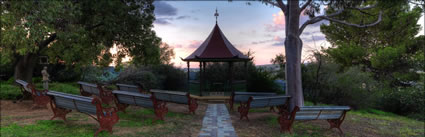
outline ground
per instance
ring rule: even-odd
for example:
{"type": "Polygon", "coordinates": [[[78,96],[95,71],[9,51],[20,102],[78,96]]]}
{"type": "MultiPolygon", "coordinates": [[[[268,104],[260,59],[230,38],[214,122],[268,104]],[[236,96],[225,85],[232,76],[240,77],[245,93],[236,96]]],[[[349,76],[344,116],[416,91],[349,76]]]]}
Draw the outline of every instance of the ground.
{"type": "MultiPolygon", "coordinates": [[[[364,110],[360,111],[352,111],[348,112],[347,116],[341,127],[344,133],[344,136],[378,137],[398,136],[403,137],[413,136],[422,137],[425,135],[424,130],[424,122],[414,120],[393,114],[375,110],[364,110]]],[[[293,127],[294,134],[282,134],[278,131],[280,130],[277,120],[278,114],[269,112],[267,107],[263,109],[255,109],[250,111],[248,115],[250,122],[245,119],[239,121],[239,113],[235,110],[230,112],[234,127],[239,137],[268,137],[291,136],[314,136],[318,137],[325,136],[339,136],[339,133],[337,129],[329,130],[329,125],[325,120],[305,121],[295,121],[293,127]]]]}
{"type": "MultiPolygon", "coordinates": [[[[51,109],[41,108],[32,108],[32,101],[26,100],[22,102],[14,103],[8,100],[1,100],[1,133],[2,137],[15,136],[92,136],[98,125],[95,120],[84,114],[76,112],[71,112],[68,117],[68,122],[57,120],[50,121],[52,114],[51,109]]],[[[113,128],[113,135],[103,131],[101,136],[164,136],[166,137],[185,136],[197,137],[202,126],[202,119],[205,113],[207,104],[201,102],[195,115],[188,114],[186,106],[183,105],[168,103],[169,112],[163,121],[152,122],[154,115],[152,110],[133,106],[127,108],[127,114],[119,112],[120,120],[113,128]]],[[[342,129],[346,136],[386,137],[389,136],[424,136],[424,123],[393,114],[375,110],[369,110],[367,111],[353,111],[349,112],[346,119],[342,125],[342,129]]],[[[276,119],[278,115],[268,111],[268,107],[263,109],[253,109],[249,114],[250,121],[245,120],[239,120],[239,115],[237,111],[230,111],[230,115],[236,132],[239,137],[268,137],[291,136],[339,136],[339,132],[335,129],[329,130],[328,123],[322,120],[301,122],[296,120],[293,130],[295,134],[281,134],[276,119]]]]}
{"type": "MultiPolygon", "coordinates": [[[[60,119],[48,120],[54,115],[50,109],[42,108],[32,108],[32,101],[28,100],[16,103],[6,100],[1,100],[1,133],[2,137],[15,136],[92,136],[98,127],[97,122],[88,116],[78,112],[72,112],[67,115],[68,122],[64,122],[60,119]]],[[[195,115],[189,114],[186,105],[183,105],[168,103],[169,113],[165,116],[165,121],[160,121],[152,122],[155,116],[152,109],[146,109],[135,106],[131,106],[126,109],[128,113],[119,112],[120,121],[114,126],[112,135],[106,132],[102,132],[102,136],[121,136],[125,137],[136,136],[163,136],[167,137],[184,136],[197,136],[202,126],[202,119],[207,105],[200,103],[195,115]]]]}

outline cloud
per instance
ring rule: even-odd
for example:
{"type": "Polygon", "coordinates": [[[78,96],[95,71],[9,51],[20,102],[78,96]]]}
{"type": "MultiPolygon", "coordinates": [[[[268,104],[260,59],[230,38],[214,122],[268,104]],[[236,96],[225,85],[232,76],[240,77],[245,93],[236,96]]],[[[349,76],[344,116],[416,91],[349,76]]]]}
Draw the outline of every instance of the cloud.
{"type": "Polygon", "coordinates": [[[176,8],[169,4],[165,2],[161,1],[156,1],[154,2],[155,10],[154,12],[156,16],[173,16],[177,15],[177,8],[176,8]]]}
{"type": "Polygon", "coordinates": [[[284,40],[285,40],[283,37],[275,36],[274,37],[268,40],[257,41],[250,43],[255,45],[257,44],[261,44],[275,42],[271,45],[276,46],[280,46],[284,44],[284,40]]]}
{"type": "Polygon", "coordinates": [[[187,43],[189,43],[187,47],[188,48],[197,48],[201,45],[203,41],[197,40],[191,40],[187,43]]]}
{"type": "MultiPolygon", "coordinates": [[[[270,32],[274,32],[283,31],[285,30],[285,24],[286,24],[285,20],[285,16],[283,12],[281,11],[279,11],[279,12],[272,15],[273,17],[273,22],[270,24],[265,24],[265,27],[266,31],[270,32]]],[[[305,10],[300,13],[300,26],[311,18],[308,17],[308,15],[304,15],[305,10]]],[[[317,23],[308,25],[309,26],[317,27],[324,23],[325,24],[329,24],[329,21],[325,20],[323,20],[317,23]]]]}
{"type": "Polygon", "coordinates": [[[284,44],[284,40],[286,40],[282,37],[276,36],[273,38],[273,41],[276,42],[271,45],[273,46],[283,46],[284,44]]]}
{"type": "Polygon", "coordinates": [[[178,20],[190,18],[190,16],[184,15],[185,16],[180,16],[176,18],[178,20]]]}
{"type": "Polygon", "coordinates": [[[153,22],[156,24],[167,25],[172,23],[168,22],[174,19],[173,18],[155,18],[157,19],[153,22]]]}
{"type": "Polygon", "coordinates": [[[317,42],[322,41],[327,39],[325,37],[322,33],[321,35],[313,35],[300,38],[302,39],[304,43],[313,42],[317,42]]]}
{"type": "Polygon", "coordinates": [[[171,47],[176,48],[183,48],[183,45],[179,44],[174,44],[176,45],[172,45],[171,47]]]}
{"type": "Polygon", "coordinates": [[[281,11],[277,13],[272,15],[273,17],[273,23],[271,24],[265,24],[266,30],[270,32],[271,32],[283,31],[285,28],[285,16],[282,11],[281,11]]]}
{"type": "Polygon", "coordinates": [[[200,9],[197,9],[189,11],[192,13],[196,13],[202,11],[200,9]]]}

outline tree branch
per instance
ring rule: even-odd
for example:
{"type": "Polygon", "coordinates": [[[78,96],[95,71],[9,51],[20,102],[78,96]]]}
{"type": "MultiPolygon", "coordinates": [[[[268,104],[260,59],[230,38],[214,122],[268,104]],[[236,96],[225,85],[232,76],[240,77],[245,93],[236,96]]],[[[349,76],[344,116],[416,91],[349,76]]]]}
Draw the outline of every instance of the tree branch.
{"type": "Polygon", "coordinates": [[[283,0],[277,0],[277,3],[284,13],[288,12],[287,11],[287,6],[281,1],[283,0]]]}
{"type": "Polygon", "coordinates": [[[301,12],[309,5],[311,5],[309,4],[313,1],[311,0],[309,0],[305,3],[304,4],[300,9],[300,13],[301,12]]]}
{"type": "Polygon", "coordinates": [[[382,17],[382,11],[380,11],[378,18],[378,20],[370,24],[361,25],[359,24],[355,24],[351,23],[336,19],[325,16],[323,18],[327,20],[343,24],[350,26],[361,28],[373,26],[379,23],[380,21],[381,23],[382,17]]]}
{"type": "MultiPolygon", "coordinates": [[[[382,18],[382,11],[379,12],[378,20],[373,23],[364,25],[356,24],[351,23],[336,19],[330,17],[333,17],[342,13],[345,9],[341,9],[336,12],[328,15],[323,15],[314,17],[307,21],[303,24],[302,25],[299,30],[299,35],[301,35],[303,31],[307,26],[307,25],[316,23],[325,19],[326,20],[327,20],[343,24],[350,26],[352,26],[360,28],[368,27],[373,26],[381,22],[382,18]]],[[[363,10],[374,8],[377,6],[375,5],[370,6],[361,8],[348,8],[351,9],[355,9],[360,11],[363,10]]]]}
{"type": "Polygon", "coordinates": [[[58,34],[54,33],[50,35],[48,39],[47,37],[47,39],[42,41],[37,44],[38,47],[39,45],[39,51],[42,51],[40,50],[46,47],[47,47],[48,44],[52,42],[56,39],[57,35],[58,34]]]}
{"type": "Polygon", "coordinates": [[[262,1],[265,3],[278,7],[285,13],[287,10],[286,9],[286,5],[281,1],[283,0],[277,0],[277,2],[276,3],[271,1],[262,1]]]}

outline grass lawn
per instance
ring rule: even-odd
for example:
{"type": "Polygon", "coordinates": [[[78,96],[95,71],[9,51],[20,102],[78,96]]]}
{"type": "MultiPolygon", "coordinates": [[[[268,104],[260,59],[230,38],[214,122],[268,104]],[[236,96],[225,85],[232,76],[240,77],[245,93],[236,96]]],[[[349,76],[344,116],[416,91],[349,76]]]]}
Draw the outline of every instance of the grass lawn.
{"type": "MultiPolygon", "coordinates": [[[[45,109],[41,108],[37,109],[30,109],[32,101],[26,100],[26,101],[14,104],[2,100],[2,107],[8,107],[3,104],[7,104],[11,106],[15,106],[19,105],[24,106],[17,109],[11,108],[11,111],[7,112],[2,112],[1,119],[2,119],[0,132],[2,137],[52,137],[92,137],[98,128],[98,123],[94,120],[85,114],[73,111],[67,115],[67,123],[60,119],[49,120],[53,115],[50,109],[45,109]]],[[[173,136],[190,136],[197,135],[202,126],[201,122],[206,108],[201,105],[196,115],[188,114],[185,106],[174,104],[168,104],[169,111],[165,117],[165,121],[154,121],[155,116],[153,110],[154,109],[147,109],[135,106],[131,106],[126,109],[126,113],[118,112],[120,120],[113,128],[113,134],[104,131],[98,136],[107,137],[127,137],[148,136],[152,137],[173,136]]]]}
{"type": "MultiPolygon", "coordinates": [[[[369,136],[386,137],[390,136],[405,137],[421,137],[425,136],[424,126],[425,126],[423,121],[419,121],[395,114],[372,109],[365,110],[359,110],[349,111],[346,118],[341,126],[345,136],[369,136]]],[[[307,137],[312,136],[316,137],[333,136],[339,136],[339,131],[336,129],[329,130],[329,125],[325,120],[305,121],[295,121],[293,127],[293,134],[284,133],[280,133],[280,126],[277,121],[278,114],[270,113],[268,108],[262,108],[258,109],[251,109],[248,116],[250,119],[249,123],[246,119],[242,120],[239,120],[239,114],[236,110],[231,112],[230,113],[238,136],[243,137],[254,137],[258,136],[271,137],[307,137]]]]}
{"type": "MultiPolygon", "coordinates": [[[[5,100],[5,99],[10,100],[14,100],[14,99],[22,97],[22,95],[20,87],[17,86],[19,85],[15,85],[5,82],[7,81],[0,81],[0,88],[1,90],[0,99],[5,100]]],[[[75,82],[69,83],[65,83],[51,82],[53,83],[49,83],[49,90],[52,90],[62,92],[79,95],[79,85],[75,82]]],[[[42,83],[35,83],[36,89],[40,90],[44,88],[42,88],[42,83]]]]}
{"type": "MultiPolygon", "coordinates": [[[[20,95],[18,87],[1,81],[1,127],[0,132],[2,137],[51,136],[69,137],[92,136],[98,128],[97,122],[85,114],[73,111],[67,117],[68,121],[56,120],[49,120],[53,114],[50,109],[31,109],[32,104],[32,100],[27,100],[17,103],[12,103],[11,99],[20,95]]],[[[134,106],[127,107],[127,113],[119,112],[120,121],[113,127],[113,134],[106,132],[101,132],[100,136],[112,137],[119,136],[125,137],[140,136],[198,136],[200,130],[202,126],[202,121],[206,108],[206,103],[201,102],[196,115],[191,115],[187,113],[187,106],[168,103],[169,113],[165,116],[165,121],[154,121],[155,116],[153,110],[134,106]]],[[[373,109],[349,111],[345,120],[341,126],[345,136],[370,136],[385,137],[390,136],[405,137],[416,136],[420,137],[425,136],[424,126],[424,122],[412,119],[394,114],[373,109]]],[[[294,134],[281,134],[277,120],[278,114],[269,112],[267,107],[259,109],[251,109],[249,115],[250,121],[245,120],[239,120],[239,113],[235,110],[230,112],[232,123],[239,137],[279,137],[288,136],[301,137],[314,136],[318,137],[327,136],[339,136],[339,132],[335,129],[329,130],[329,126],[327,122],[323,120],[309,121],[295,121],[293,127],[294,134]]],[[[79,86],[75,83],[50,83],[50,89],[52,90],[74,94],[79,94],[79,86]]],[[[36,84],[37,88],[41,90],[41,84],[36,84]]],[[[306,101],[306,105],[312,105],[312,104],[306,101]]],[[[238,105],[233,106],[236,110],[238,105]]]]}

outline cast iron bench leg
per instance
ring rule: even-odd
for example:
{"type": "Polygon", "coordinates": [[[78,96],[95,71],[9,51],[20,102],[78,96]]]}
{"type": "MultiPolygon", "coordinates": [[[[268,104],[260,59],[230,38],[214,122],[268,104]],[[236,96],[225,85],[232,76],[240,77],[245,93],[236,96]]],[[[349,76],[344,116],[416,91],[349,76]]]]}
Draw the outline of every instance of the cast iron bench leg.
{"type": "Polygon", "coordinates": [[[289,111],[282,111],[281,115],[279,116],[277,120],[280,125],[280,132],[290,132],[288,133],[292,134],[292,125],[294,121],[295,117],[297,111],[299,111],[299,107],[295,107],[293,111],[292,112],[292,113],[287,112],[289,111]]]}
{"type": "Polygon", "coordinates": [[[339,119],[331,119],[327,120],[330,125],[330,129],[335,128],[337,128],[340,132],[340,134],[343,134],[343,132],[340,127],[345,118],[346,114],[346,112],[345,110],[339,119]]]}
{"type": "Polygon", "coordinates": [[[195,114],[196,110],[198,106],[197,100],[193,98],[190,98],[189,102],[188,106],[189,104],[189,113],[191,113],[195,114]]]}
{"type": "Polygon", "coordinates": [[[93,136],[97,136],[101,131],[106,130],[110,133],[112,134],[112,128],[119,120],[119,118],[116,112],[117,112],[117,109],[115,108],[103,108],[99,99],[95,98],[94,98],[92,102],[92,104],[96,105],[96,113],[98,122],[100,126],[100,127],[93,136]]]}
{"type": "Polygon", "coordinates": [[[54,105],[54,101],[52,100],[50,100],[50,105],[52,110],[54,114],[54,116],[49,120],[52,120],[57,117],[58,117],[62,119],[66,122],[67,120],[66,121],[66,116],[68,113],[72,111],[73,110],[69,110],[61,108],[56,107],[56,105],[54,105]]]}
{"type": "Polygon", "coordinates": [[[154,105],[154,112],[156,116],[155,121],[158,120],[164,120],[164,116],[168,113],[168,108],[166,107],[166,103],[167,102],[159,101],[155,99],[153,103],[154,105]]]}

